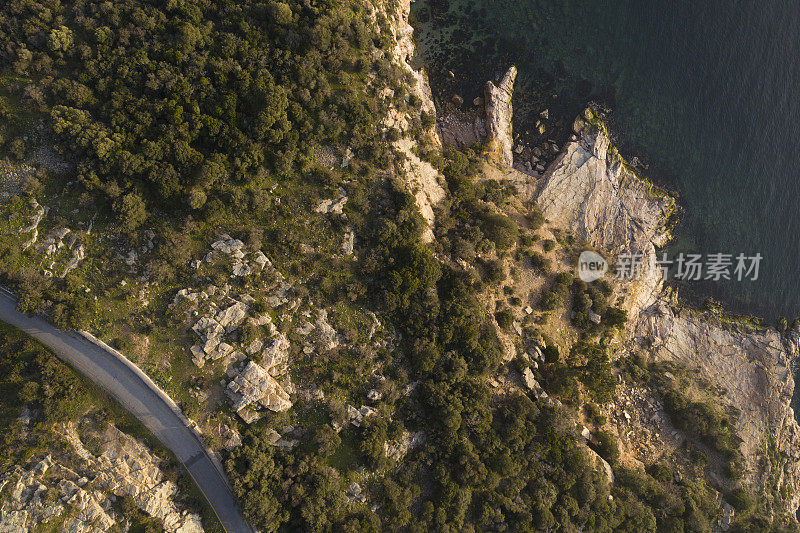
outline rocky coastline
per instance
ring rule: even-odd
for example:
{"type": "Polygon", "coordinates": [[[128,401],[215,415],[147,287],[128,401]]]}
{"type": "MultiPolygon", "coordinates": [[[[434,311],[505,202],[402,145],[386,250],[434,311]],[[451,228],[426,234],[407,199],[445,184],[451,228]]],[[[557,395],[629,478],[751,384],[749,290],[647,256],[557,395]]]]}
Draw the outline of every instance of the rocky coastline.
{"type": "MultiPolygon", "coordinates": [[[[782,333],[770,327],[753,328],[751,320],[736,320],[713,311],[701,311],[679,304],[676,293],[664,286],[661,271],[654,267],[656,250],[670,239],[670,216],[677,207],[675,200],[638,175],[613,146],[602,118],[590,109],[575,120],[570,138],[562,148],[550,140],[532,148],[514,136],[511,128],[513,83],[517,70],[512,66],[498,82],[487,81],[485,99],[476,98],[473,107],[464,112],[462,99],[455,94],[450,102],[439,103],[437,121],[439,136],[445,145],[482,152],[508,181],[516,185],[520,198],[534,200],[549,222],[610,259],[620,253],[640,253],[645,257],[643,275],[635,282],[615,282],[615,292],[630,320],[623,334],[621,353],[636,353],[653,362],[668,361],[685,366],[724,391],[717,403],[738,413],[736,428],[744,461],[744,483],[758,494],[769,494],[767,506],[773,514],[796,514],[800,501],[800,431],[792,405],[795,384],[792,369],[800,335],[796,327],[782,333]]],[[[677,448],[676,429],[653,423],[652,433],[663,448],[677,448]]],[[[657,407],[641,421],[643,427],[661,415],[652,390],[644,404],[657,407]]],[[[638,448],[636,427],[621,438],[632,451],[638,448]]],[[[630,424],[631,416],[626,410],[624,419],[630,424]]]]}

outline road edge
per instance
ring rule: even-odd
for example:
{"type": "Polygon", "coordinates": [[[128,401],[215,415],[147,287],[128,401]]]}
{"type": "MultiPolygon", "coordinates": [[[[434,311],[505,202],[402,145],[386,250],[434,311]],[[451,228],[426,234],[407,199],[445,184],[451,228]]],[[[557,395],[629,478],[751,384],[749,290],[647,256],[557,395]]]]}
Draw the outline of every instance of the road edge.
{"type": "Polygon", "coordinates": [[[83,338],[102,349],[111,355],[135,374],[152,390],[161,398],[184,424],[191,434],[199,443],[202,448],[222,477],[229,489],[232,489],[223,466],[214,452],[204,442],[195,422],[188,418],[170,396],[165,393],[161,387],[157,384],[140,368],[132,362],[123,354],[89,332],[84,330],[76,330],[83,338]]]}

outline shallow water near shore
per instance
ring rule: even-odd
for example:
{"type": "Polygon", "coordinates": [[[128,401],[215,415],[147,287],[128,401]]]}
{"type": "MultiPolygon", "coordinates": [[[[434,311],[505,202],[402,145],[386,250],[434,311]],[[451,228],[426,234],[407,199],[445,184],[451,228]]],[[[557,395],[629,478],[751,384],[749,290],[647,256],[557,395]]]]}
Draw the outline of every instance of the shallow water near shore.
{"type": "Polygon", "coordinates": [[[494,78],[513,62],[519,70],[515,100],[514,132],[532,132],[540,112],[549,109],[548,137],[562,144],[573,118],[589,100],[611,108],[611,128],[625,157],[638,156],[648,167],[645,173],[657,183],[676,191],[683,211],[669,255],[685,252],[763,255],[758,281],[686,283],[681,290],[697,299],[712,295],[730,310],[773,318],[800,316],[800,18],[800,5],[784,1],[766,3],[678,0],[669,2],[502,0],[417,0],[411,8],[421,56],[430,74],[434,91],[442,100],[457,92],[469,104],[488,79],[494,78]]]}

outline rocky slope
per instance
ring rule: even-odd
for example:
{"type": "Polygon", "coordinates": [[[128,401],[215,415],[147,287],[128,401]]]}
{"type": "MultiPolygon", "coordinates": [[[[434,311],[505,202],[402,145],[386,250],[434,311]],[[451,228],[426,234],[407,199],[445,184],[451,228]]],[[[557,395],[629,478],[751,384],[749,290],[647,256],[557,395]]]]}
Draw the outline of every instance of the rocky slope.
{"type": "Polygon", "coordinates": [[[175,502],[179,492],[175,483],[166,479],[159,465],[160,461],[141,442],[109,425],[102,431],[82,440],[73,424],[67,424],[61,430],[67,445],[66,454],[62,453],[55,459],[49,455],[36,462],[28,469],[18,468],[4,477],[0,484],[0,490],[9,486],[0,509],[0,532],[27,532],[60,524],[56,530],[72,533],[103,531],[123,526],[125,519],[117,510],[116,500],[120,497],[130,498],[134,505],[150,516],[160,520],[165,531],[173,533],[199,533],[203,531],[200,516],[181,509],[175,502]],[[90,444],[98,453],[89,452],[85,446],[90,444]]]}
{"type": "Polygon", "coordinates": [[[795,513],[800,503],[800,431],[790,404],[795,389],[790,360],[797,343],[772,329],[754,330],[724,324],[710,314],[671,307],[661,300],[641,311],[633,331],[632,344],[646,347],[645,353],[654,361],[674,361],[694,370],[703,377],[725,389],[726,393],[719,403],[735,407],[739,414],[735,429],[742,440],[740,448],[745,460],[744,480],[752,489],[769,498],[780,495],[785,498],[768,502],[774,511],[795,513]]]}
{"type": "Polygon", "coordinates": [[[670,235],[665,226],[668,215],[674,207],[674,200],[669,196],[655,194],[652,185],[638,177],[612,146],[607,133],[601,124],[592,124],[592,113],[588,108],[583,120],[577,118],[574,129],[578,140],[568,143],[543,174],[537,204],[547,219],[555,226],[571,232],[588,245],[606,253],[612,263],[622,254],[641,257],[641,275],[625,285],[625,307],[633,316],[642,308],[654,302],[662,286],[661,273],[655,263],[655,248],[664,245],[670,235]]]}
{"type": "Polygon", "coordinates": [[[616,282],[631,320],[626,350],[641,352],[652,361],[672,361],[693,370],[697,376],[728,392],[717,403],[735,408],[739,413],[735,430],[742,440],[740,448],[745,462],[745,482],[752,490],[774,500],[768,503],[772,512],[793,514],[800,504],[800,431],[791,406],[794,384],[790,361],[796,350],[796,343],[772,329],[752,330],[704,313],[673,306],[662,293],[662,273],[656,264],[656,249],[668,240],[667,218],[673,207],[673,199],[654,191],[652,185],[638,177],[627,165],[611,144],[604,127],[589,114],[586,121],[576,120],[577,140],[569,143],[542,176],[537,202],[547,219],[554,225],[571,232],[582,241],[614,259],[620,254],[642,254],[642,268],[640,280],[616,282]]]}
{"type": "MultiPolygon", "coordinates": [[[[511,88],[516,71],[512,68],[498,86],[487,82],[485,108],[462,112],[449,103],[438,120],[444,143],[463,149],[482,142],[492,163],[483,170],[486,178],[507,180],[516,186],[521,199],[533,198],[552,228],[560,229],[576,237],[580,247],[600,252],[612,267],[620,255],[640,258],[640,272],[631,279],[616,279],[613,284],[617,301],[630,317],[617,356],[640,352],[650,362],[670,361],[690,370],[695,378],[727,392],[714,403],[738,411],[735,430],[742,440],[740,450],[744,457],[744,482],[751,490],[767,499],[766,506],[771,514],[794,514],[800,504],[800,431],[790,404],[795,386],[789,360],[796,351],[796,332],[785,336],[772,329],[753,330],[713,314],[680,308],[663,290],[663,276],[657,262],[657,250],[669,240],[669,219],[676,207],[674,199],[640,176],[622,157],[611,142],[603,121],[589,109],[573,123],[574,135],[541,174],[516,170],[513,158],[518,151],[524,161],[526,148],[511,149],[511,88]]],[[[620,398],[609,406],[612,423],[634,463],[648,462],[678,450],[687,438],[666,420],[663,403],[653,389],[621,384],[621,391],[635,392],[635,398],[620,398]]],[[[722,502],[721,507],[730,520],[730,506],[722,502]]]]}

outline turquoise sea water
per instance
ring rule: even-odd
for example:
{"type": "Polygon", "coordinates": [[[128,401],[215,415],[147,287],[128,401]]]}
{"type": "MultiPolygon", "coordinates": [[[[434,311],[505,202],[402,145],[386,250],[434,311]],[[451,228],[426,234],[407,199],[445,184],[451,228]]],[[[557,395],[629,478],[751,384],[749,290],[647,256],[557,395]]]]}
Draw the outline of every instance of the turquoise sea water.
{"type": "Polygon", "coordinates": [[[531,130],[537,113],[548,108],[557,142],[563,141],[573,118],[589,100],[611,108],[611,125],[618,144],[627,157],[637,156],[648,165],[647,175],[677,192],[684,211],[670,252],[684,251],[761,254],[763,258],[758,282],[712,282],[687,284],[690,293],[700,297],[711,295],[731,309],[773,318],[800,316],[800,30],[800,4],[783,1],[764,2],[671,0],[667,2],[520,0],[416,0],[411,10],[422,57],[428,65],[435,92],[443,98],[458,92],[469,102],[481,92],[483,81],[495,77],[513,62],[519,70],[515,104],[515,131],[531,130]]]}

